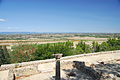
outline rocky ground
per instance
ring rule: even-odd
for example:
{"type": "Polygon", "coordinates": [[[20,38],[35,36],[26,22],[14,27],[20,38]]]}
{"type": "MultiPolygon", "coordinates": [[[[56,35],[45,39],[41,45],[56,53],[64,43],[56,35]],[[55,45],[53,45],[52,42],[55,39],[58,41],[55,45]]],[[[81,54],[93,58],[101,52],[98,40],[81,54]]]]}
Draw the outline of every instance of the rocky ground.
{"type": "MultiPolygon", "coordinates": [[[[102,52],[95,54],[96,53],[88,54],[83,55],[85,56],[78,57],[78,56],[63,58],[61,60],[61,77],[62,79],[60,80],[120,80],[120,53],[119,51],[117,52],[106,52],[102,53],[102,52]]],[[[49,63],[39,64],[38,69],[41,72],[39,73],[33,74],[31,75],[27,75],[26,77],[26,75],[15,79],[18,80],[54,80],[55,78],[55,62],[53,62],[49,63]]],[[[28,72],[31,73],[32,73],[32,71],[28,72]]]]}
{"type": "MultiPolygon", "coordinates": [[[[107,62],[98,62],[98,64],[92,64],[89,66],[85,66],[85,63],[83,62],[75,61],[72,69],[63,69],[64,73],[65,71],[66,76],[61,79],[64,80],[120,80],[120,59],[116,59],[118,60],[115,60],[107,62]]],[[[52,80],[54,80],[53,78],[52,80]]]]}

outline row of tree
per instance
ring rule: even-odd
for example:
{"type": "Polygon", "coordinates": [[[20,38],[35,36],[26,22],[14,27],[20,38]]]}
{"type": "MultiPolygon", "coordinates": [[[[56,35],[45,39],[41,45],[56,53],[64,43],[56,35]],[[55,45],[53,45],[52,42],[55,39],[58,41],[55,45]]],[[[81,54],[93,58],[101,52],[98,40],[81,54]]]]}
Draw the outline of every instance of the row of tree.
{"type": "Polygon", "coordinates": [[[73,47],[73,43],[69,41],[68,42],[58,43],[41,44],[35,44],[23,45],[15,46],[13,47],[11,52],[10,55],[12,59],[11,60],[12,63],[16,63],[25,61],[25,62],[27,61],[40,60],[53,58],[53,55],[51,54],[61,53],[65,54],[62,56],[66,56],[73,55],[74,51],[73,53],[74,48],[73,47]]]}
{"type": "Polygon", "coordinates": [[[92,45],[86,45],[84,41],[80,41],[76,46],[76,48],[73,47],[73,42],[70,41],[61,43],[57,43],[41,44],[30,44],[14,46],[12,47],[11,51],[8,51],[5,46],[0,47],[0,65],[2,64],[13,63],[24,62],[36,60],[40,60],[53,58],[52,54],[61,53],[64,55],[62,56],[67,56],[79,54],[89,53],[96,52],[105,51],[116,50],[120,50],[120,40],[119,38],[115,39],[117,38],[113,39],[110,39],[107,41],[100,44],[97,42],[93,42],[92,45]]]}
{"type": "Polygon", "coordinates": [[[101,43],[103,44],[98,44],[97,42],[93,42],[93,47],[92,45],[94,52],[107,51],[116,50],[120,50],[120,39],[119,38],[115,38],[113,39],[108,39],[108,41],[101,43]]]}

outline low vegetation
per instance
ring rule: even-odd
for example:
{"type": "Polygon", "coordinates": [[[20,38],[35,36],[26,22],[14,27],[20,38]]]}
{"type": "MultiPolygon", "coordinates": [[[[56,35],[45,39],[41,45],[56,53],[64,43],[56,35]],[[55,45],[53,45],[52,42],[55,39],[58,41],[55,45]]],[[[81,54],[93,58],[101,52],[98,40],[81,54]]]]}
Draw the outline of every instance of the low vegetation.
{"type": "Polygon", "coordinates": [[[61,53],[64,55],[62,56],[68,56],[72,55],[83,54],[95,52],[106,51],[116,50],[120,50],[120,38],[115,38],[111,39],[108,39],[107,41],[100,44],[98,44],[98,42],[93,41],[92,45],[86,45],[84,41],[80,41],[76,46],[76,48],[73,47],[73,42],[69,41],[60,43],[56,43],[40,44],[27,44],[15,46],[12,47],[11,51],[6,49],[6,47],[4,46],[0,46],[0,65],[4,64],[13,63],[25,62],[27,61],[40,60],[53,58],[52,54],[61,53]]]}

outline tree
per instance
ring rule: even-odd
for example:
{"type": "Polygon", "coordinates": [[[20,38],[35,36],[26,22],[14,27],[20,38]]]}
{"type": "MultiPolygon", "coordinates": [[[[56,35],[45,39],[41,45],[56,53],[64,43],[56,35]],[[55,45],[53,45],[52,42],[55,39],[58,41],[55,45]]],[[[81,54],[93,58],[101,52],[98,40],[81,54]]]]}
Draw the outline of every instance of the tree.
{"type": "Polygon", "coordinates": [[[107,42],[103,42],[100,46],[100,51],[109,51],[110,49],[110,47],[108,43],[107,42]]]}
{"type": "Polygon", "coordinates": [[[75,52],[77,54],[83,54],[84,52],[84,50],[79,46],[77,46],[75,52]]]}
{"type": "Polygon", "coordinates": [[[109,44],[110,48],[110,50],[119,50],[120,48],[120,39],[118,38],[113,38],[115,39],[110,39],[106,42],[109,44]]]}
{"type": "Polygon", "coordinates": [[[10,63],[10,57],[8,52],[6,46],[0,46],[0,65],[5,64],[6,64],[10,63]]]}
{"type": "Polygon", "coordinates": [[[117,38],[120,39],[120,36],[117,38]]]}
{"type": "Polygon", "coordinates": [[[108,41],[101,43],[103,44],[98,44],[98,42],[94,42],[93,41],[92,46],[85,44],[85,42],[81,41],[76,45],[76,48],[73,47],[73,42],[69,41],[65,42],[54,43],[42,44],[32,45],[34,44],[27,44],[14,46],[12,47],[12,51],[11,51],[8,53],[7,49],[2,47],[0,49],[0,64],[10,63],[8,62],[11,61],[12,63],[16,63],[21,62],[35,60],[41,60],[53,58],[53,55],[51,54],[62,53],[64,57],[65,56],[68,56],[78,54],[88,53],[95,52],[103,51],[116,50],[120,50],[120,39],[116,38],[113,39],[109,39],[108,41]],[[10,60],[9,58],[10,55],[10,60]]]}
{"type": "Polygon", "coordinates": [[[14,46],[12,47],[12,51],[10,52],[11,62],[14,63],[23,62],[30,61],[34,59],[34,56],[31,55],[35,52],[36,48],[36,46],[31,44],[27,44],[21,45],[23,44],[16,46],[14,46]]]}
{"type": "Polygon", "coordinates": [[[98,42],[93,41],[92,46],[93,52],[99,52],[99,46],[98,42]]]}
{"type": "Polygon", "coordinates": [[[73,46],[73,42],[68,41],[68,42],[59,43],[55,43],[49,44],[51,43],[47,44],[42,44],[37,46],[37,49],[35,53],[36,54],[32,54],[35,56],[35,60],[49,59],[54,57],[53,56],[52,54],[61,53],[62,53],[64,57],[65,56],[73,55],[74,54],[73,50],[74,52],[73,46]]]}
{"type": "Polygon", "coordinates": [[[88,45],[84,43],[86,42],[81,41],[81,43],[80,41],[76,47],[77,52],[81,51],[79,52],[81,53],[91,53],[92,52],[92,48],[88,45]]]}

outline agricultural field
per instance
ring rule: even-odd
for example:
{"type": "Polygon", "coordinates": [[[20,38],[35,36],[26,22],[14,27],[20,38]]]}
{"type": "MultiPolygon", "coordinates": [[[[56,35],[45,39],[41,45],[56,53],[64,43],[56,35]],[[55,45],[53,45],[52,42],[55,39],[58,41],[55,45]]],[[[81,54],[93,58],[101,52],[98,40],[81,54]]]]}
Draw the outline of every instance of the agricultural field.
{"type": "Polygon", "coordinates": [[[0,45],[10,45],[8,46],[19,44],[28,44],[26,43],[31,44],[39,44],[59,42],[64,42],[70,40],[68,41],[72,41],[76,43],[82,40],[83,42],[84,40],[87,44],[91,44],[93,41],[97,41],[99,43],[103,43],[101,42],[107,41],[108,38],[111,38],[120,36],[120,34],[118,33],[112,33],[114,34],[108,33],[109,34],[105,33],[28,33],[30,34],[26,33],[23,34],[19,33],[12,33],[14,34],[10,33],[12,34],[8,33],[10,34],[6,33],[6,34],[1,33],[0,36],[0,45]]]}
{"type": "MultiPolygon", "coordinates": [[[[94,37],[87,34],[86,36],[78,36],[78,33],[74,34],[76,33],[71,34],[73,33],[66,34],[62,33],[57,34],[53,33],[55,34],[42,34],[41,33],[42,38],[39,38],[38,39],[38,35],[40,36],[40,34],[30,34],[29,35],[33,36],[33,38],[32,39],[28,38],[20,40],[11,39],[12,40],[0,40],[0,51],[2,54],[0,55],[1,57],[0,63],[3,64],[13,63],[26,62],[30,61],[39,60],[49,59],[53,58],[52,54],[61,53],[64,55],[62,56],[68,56],[81,54],[92,53],[96,52],[105,51],[120,50],[120,37],[118,36],[111,36],[111,38],[109,38],[104,36],[104,38],[100,37],[94,37]],[[51,36],[52,38],[49,39],[47,38],[51,36]],[[35,36],[36,35],[37,35],[37,37],[35,36]],[[59,40],[58,38],[59,35],[59,40]],[[44,39],[43,37],[44,35],[44,39]]],[[[28,36],[28,34],[24,34],[20,34],[21,35],[28,36]]],[[[10,39],[11,37],[12,35],[13,37],[13,34],[9,36],[7,35],[10,39]]],[[[14,34],[14,37],[18,35],[14,34]]],[[[109,34],[109,37],[110,37],[111,34],[109,34]]],[[[98,35],[97,33],[96,35],[98,35]]],[[[103,35],[102,33],[101,35],[103,35]]],[[[105,35],[107,34],[103,34],[105,35]]]]}

